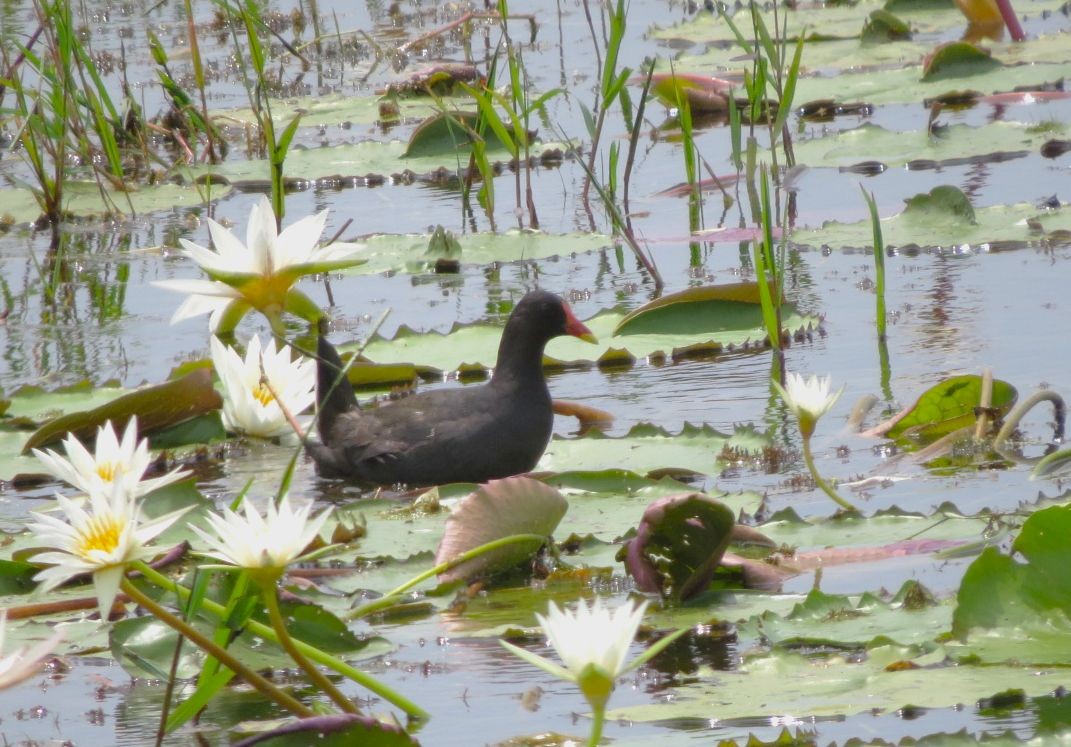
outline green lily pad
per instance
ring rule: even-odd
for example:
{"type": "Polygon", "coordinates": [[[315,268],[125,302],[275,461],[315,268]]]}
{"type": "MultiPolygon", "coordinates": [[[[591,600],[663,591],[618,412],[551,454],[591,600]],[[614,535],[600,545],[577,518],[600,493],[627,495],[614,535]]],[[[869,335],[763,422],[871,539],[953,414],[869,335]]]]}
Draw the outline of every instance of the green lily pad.
{"type": "MultiPolygon", "coordinates": [[[[231,187],[224,185],[198,185],[182,186],[170,183],[153,185],[144,185],[123,193],[109,186],[104,189],[107,199],[102,198],[97,182],[70,181],[63,184],[63,210],[73,215],[83,217],[103,217],[115,214],[124,215],[141,215],[207,205],[210,201],[225,198],[231,191],[231,187]]],[[[0,209],[0,216],[16,224],[27,224],[37,220],[43,213],[31,190],[20,187],[5,187],[3,205],[0,209]]]]}
{"type": "MultiPolygon", "coordinates": [[[[274,122],[281,128],[300,112],[302,128],[359,124],[372,124],[383,118],[380,107],[385,99],[379,95],[357,96],[338,94],[328,94],[288,99],[284,106],[273,102],[272,111],[274,122]]],[[[438,110],[438,105],[430,98],[399,98],[393,102],[398,108],[398,116],[403,118],[426,117],[438,110]]],[[[237,122],[243,125],[258,125],[258,118],[251,108],[219,110],[218,117],[237,122]]],[[[467,97],[457,97],[456,103],[471,100],[467,97]]],[[[449,106],[454,99],[447,98],[443,101],[449,106]]]]}
{"type": "Polygon", "coordinates": [[[810,591],[805,600],[797,604],[785,615],[768,610],[739,625],[739,636],[746,638],[762,639],[770,645],[788,650],[805,647],[856,650],[891,642],[901,645],[926,645],[947,630],[952,618],[952,605],[947,602],[912,608],[904,601],[914,598],[919,587],[916,580],[905,581],[899,593],[890,601],[869,593],[854,598],[842,595],[830,595],[818,590],[810,591]]]}
{"type": "MultiPolygon", "coordinates": [[[[886,437],[897,439],[909,435],[924,442],[928,442],[971,424],[976,421],[975,408],[979,407],[982,385],[981,377],[976,375],[964,375],[947,379],[923,393],[907,413],[885,432],[886,437]]],[[[992,407],[1002,414],[1007,412],[1014,404],[1017,398],[1017,392],[1011,384],[995,378],[992,383],[992,407]]]]}
{"type": "Polygon", "coordinates": [[[759,327],[762,322],[759,287],[757,282],[739,282],[726,285],[694,287],[678,292],[664,295],[632,311],[622,319],[613,330],[613,335],[650,334],[701,334],[745,327],[759,327]]]}
{"type": "MultiPolygon", "coordinates": [[[[489,482],[479,487],[455,506],[446,522],[442,540],[436,552],[436,564],[450,561],[482,545],[516,534],[532,534],[550,537],[568,508],[568,503],[556,489],[536,480],[519,476],[489,482]]],[[[538,541],[504,546],[440,573],[439,579],[445,583],[467,579],[477,574],[512,569],[532,556],[543,543],[538,541]]]]}
{"type": "Polygon", "coordinates": [[[931,81],[972,76],[986,73],[1003,65],[1000,61],[993,58],[989,51],[969,42],[959,41],[942,45],[924,61],[922,80],[931,81]]]}
{"type": "Polygon", "coordinates": [[[900,40],[909,39],[911,35],[910,25],[886,9],[877,9],[870,14],[866,21],[861,34],[862,41],[870,44],[900,40]]]}
{"type": "Polygon", "coordinates": [[[960,584],[952,626],[952,633],[968,644],[968,650],[991,661],[1009,658],[1028,663],[1066,666],[1071,663],[1071,584],[1067,572],[1071,551],[1066,538],[1071,535],[1071,506],[1054,506],[1037,511],[1028,517],[1008,555],[989,547],[968,568],[960,584]]]}
{"type": "MultiPolygon", "coordinates": [[[[466,168],[469,157],[453,153],[439,153],[405,158],[407,144],[400,141],[381,142],[369,140],[358,143],[311,149],[292,149],[287,155],[285,165],[287,177],[295,179],[317,179],[329,177],[374,177],[385,178],[408,171],[418,175],[430,174],[441,169],[452,171],[466,168]]],[[[197,165],[189,168],[194,177],[212,176],[225,178],[233,183],[252,181],[261,182],[269,176],[269,166],[266,160],[236,160],[217,165],[197,165]]],[[[569,146],[562,143],[534,143],[529,146],[530,155],[538,159],[548,157],[559,158],[569,146]]]]}
{"type": "MultiPolygon", "coordinates": [[[[408,362],[428,365],[443,371],[456,371],[464,364],[491,368],[496,358],[502,327],[483,324],[456,327],[446,334],[434,332],[423,334],[402,327],[392,339],[374,338],[364,351],[368,358],[381,363],[408,362]]],[[[705,345],[704,351],[712,354],[720,351],[723,346],[763,340],[766,336],[761,326],[737,319],[739,326],[714,332],[665,334],[637,333],[628,335],[626,349],[632,356],[639,358],[659,353],[665,356],[686,357],[697,349],[692,346],[705,345]]],[[[619,312],[603,312],[584,322],[600,341],[596,346],[570,337],[556,338],[548,344],[546,352],[550,359],[589,365],[625,340],[614,340],[612,345],[607,342],[613,337],[613,331],[626,315],[619,312]]],[[[782,321],[787,330],[796,330],[817,322],[816,318],[787,312],[782,321]]]]}
{"type": "Polygon", "coordinates": [[[671,698],[662,703],[611,709],[607,718],[655,722],[686,718],[715,709],[720,720],[788,714],[798,719],[813,716],[841,716],[889,710],[920,703],[932,708],[947,707],[978,700],[1013,687],[1023,688],[1028,694],[1043,695],[1068,682],[1068,672],[1058,669],[1038,672],[1035,668],[1010,665],[979,667],[942,665],[946,652],[934,647],[903,647],[889,644],[872,647],[862,659],[854,654],[809,655],[779,650],[746,660],[737,671],[719,672],[703,668],[690,678],[691,685],[673,688],[671,698]]]}
{"type": "MultiPolygon", "coordinates": [[[[799,102],[827,99],[842,103],[864,101],[870,104],[917,103],[947,93],[953,82],[944,79],[922,80],[922,62],[932,45],[917,41],[897,41],[880,44],[866,44],[857,39],[823,41],[806,44],[802,58],[803,72],[797,83],[794,101],[799,102]],[[837,75],[806,75],[811,71],[835,71],[837,75]]],[[[964,84],[985,94],[1033,88],[1067,77],[1071,72],[1071,50],[1063,33],[1040,35],[1028,44],[1001,43],[992,45],[993,53],[1005,65],[970,77],[964,84]]],[[[674,72],[726,76],[740,72],[739,48],[734,45],[713,45],[701,54],[683,56],[673,61],[674,72]]],[[[910,21],[923,39],[925,32],[920,26],[921,16],[912,16],[910,21]]],[[[962,26],[965,20],[956,10],[950,14],[962,26]]],[[[660,72],[669,73],[668,63],[663,62],[660,72]]],[[[862,25],[865,15],[858,15],[855,23],[862,25]]]]}
{"type": "MultiPolygon", "coordinates": [[[[604,249],[612,244],[612,239],[605,234],[591,233],[551,234],[535,231],[508,230],[501,233],[482,232],[454,237],[459,248],[458,260],[467,265],[485,265],[495,262],[506,262],[562,257],[604,249]]],[[[362,240],[365,246],[361,256],[368,262],[346,273],[350,274],[365,274],[386,272],[426,272],[434,262],[429,262],[427,252],[432,238],[431,234],[377,234],[362,240]]]]}
{"type": "Polygon", "coordinates": [[[993,154],[1035,153],[1048,139],[1071,133],[1071,125],[1055,122],[1052,129],[1038,127],[1036,122],[997,121],[976,127],[956,124],[942,129],[936,138],[924,132],[907,133],[891,131],[869,123],[822,137],[803,140],[795,144],[798,162],[820,167],[847,167],[863,161],[879,161],[890,168],[911,163],[939,162],[955,159],[977,158],[993,154]]]}
{"type": "Polygon", "coordinates": [[[934,188],[927,193],[921,193],[907,199],[903,214],[913,219],[920,216],[924,220],[944,220],[952,222],[959,221],[969,223],[975,223],[975,211],[968,198],[958,187],[951,185],[941,185],[934,188]]]}
{"type": "MultiPolygon", "coordinates": [[[[1000,205],[976,209],[974,222],[947,219],[936,213],[917,212],[913,215],[902,212],[882,220],[882,233],[887,246],[919,245],[924,247],[965,245],[979,247],[988,243],[1015,242],[1023,245],[1040,240],[1048,233],[1071,230],[1071,210],[1043,210],[1027,202],[1011,205],[1000,205]]],[[[869,247],[873,240],[873,228],[869,218],[853,223],[826,222],[821,228],[799,228],[793,231],[791,240],[802,245],[841,247],[869,247]]]]}
{"type": "MultiPolygon", "coordinates": [[[[446,154],[468,153],[471,149],[471,143],[475,135],[475,129],[479,123],[479,115],[475,112],[456,111],[452,112],[438,112],[429,116],[413,130],[403,156],[405,159],[446,154]]],[[[489,126],[483,136],[488,150],[502,150],[507,147],[495,134],[489,126]]]]}

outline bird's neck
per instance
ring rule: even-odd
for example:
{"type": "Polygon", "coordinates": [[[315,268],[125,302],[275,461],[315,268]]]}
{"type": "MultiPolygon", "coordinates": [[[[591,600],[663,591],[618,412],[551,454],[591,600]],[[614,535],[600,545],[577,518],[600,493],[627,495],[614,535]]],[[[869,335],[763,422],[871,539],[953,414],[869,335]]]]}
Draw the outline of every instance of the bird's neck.
{"type": "Polygon", "coordinates": [[[536,383],[545,390],[546,386],[542,367],[544,349],[546,341],[511,333],[507,325],[499,350],[498,356],[491,381],[499,386],[514,384],[522,385],[536,383]]]}

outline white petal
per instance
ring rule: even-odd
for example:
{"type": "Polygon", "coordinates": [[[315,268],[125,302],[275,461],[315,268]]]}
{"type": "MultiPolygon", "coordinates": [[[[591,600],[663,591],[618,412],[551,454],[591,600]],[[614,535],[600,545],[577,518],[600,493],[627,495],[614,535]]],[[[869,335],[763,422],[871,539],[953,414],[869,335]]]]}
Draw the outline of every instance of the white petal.
{"type": "Polygon", "coordinates": [[[125,571],[125,565],[115,565],[98,570],[93,573],[93,579],[98,601],[98,606],[102,621],[107,621],[125,571]]]}
{"type": "Polygon", "coordinates": [[[302,218],[284,229],[275,241],[275,256],[278,262],[275,268],[276,271],[295,265],[302,264],[312,261],[317,245],[326,225],[328,211],[324,210],[315,215],[302,218]]]}

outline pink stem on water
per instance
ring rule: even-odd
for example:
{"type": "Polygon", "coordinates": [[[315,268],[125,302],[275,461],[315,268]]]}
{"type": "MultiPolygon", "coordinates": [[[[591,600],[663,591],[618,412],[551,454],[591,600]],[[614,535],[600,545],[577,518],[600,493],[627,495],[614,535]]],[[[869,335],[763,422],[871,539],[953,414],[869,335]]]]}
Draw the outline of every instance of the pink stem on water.
{"type": "Polygon", "coordinates": [[[1025,41],[1026,37],[1013,8],[1010,0],[995,0],[1011,37],[1014,41],[1019,42],[1025,41]]]}

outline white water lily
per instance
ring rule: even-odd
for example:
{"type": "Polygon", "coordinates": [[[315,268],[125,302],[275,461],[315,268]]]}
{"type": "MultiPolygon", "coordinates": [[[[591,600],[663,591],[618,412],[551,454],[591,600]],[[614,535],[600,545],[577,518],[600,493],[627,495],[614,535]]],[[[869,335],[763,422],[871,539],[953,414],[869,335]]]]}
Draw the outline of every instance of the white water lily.
{"type": "Polygon", "coordinates": [[[147,439],[137,440],[137,418],[131,417],[120,442],[110,420],[98,429],[93,454],[74,436],[70,435],[63,441],[66,458],[53,451],[34,449],[33,453],[49,473],[90,495],[111,495],[113,485],[118,484],[129,498],[140,497],[163,486],[186,478],[190,473],[177,469],[159,477],[143,480],[142,476],[152,462],[147,439]]]}
{"type": "Polygon", "coordinates": [[[41,584],[41,590],[47,592],[79,574],[91,573],[102,619],[106,620],[127,566],[134,561],[146,559],[157,552],[148,544],[176,521],[187,509],[180,510],[151,520],[141,521],[138,501],[118,482],[114,482],[110,493],[93,492],[89,494],[88,509],[57,493],[56,498],[66,521],[49,514],[31,513],[36,520],[27,527],[35,536],[35,541],[51,550],[34,556],[34,561],[50,565],[33,578],[41,584]]]}
{"type": "Polygon", "coordinates": [[[634,605],[629,601],[613,610],[606,607],[599,597],[590,606],[580,601],[574,611],[565,611],[551,601],[547,616],[536,615],[549,641],[565,664],[563,668],[544,658],[502,641],[509,650],[559,678],[577,683],[593,708],[603,708],[613,689],[617,677],[642,663],[648,656],[625,667],[625,659],[647,606],[645,601],[634,605]]]}
{"type": "Polygon", "coordinates": [[[234,349],[226,346],[216,337],[211,338],[212,361],[224,389],[223,423],[229,431],[265,438],[273,438],[287,433],[290,428],[282,408],[273,395],[273,390],[292,415],[305,411],[315,400],[316,376],[315,361],[301,357],[292,362],[288,348],[277,349],[273,339],[262,347],[259,337],[255,336],[249,341],[244,359],[234,349]]]}
{"type": "Polygon", "coordinates": [[[317,535],[330,513],[330,507],[311,518],[312,501],[306,501],[295,509],[291,504],[289,496],[285,494],[279,502],[269,501],[265,513],[261,514],[248,499],[244,499],[244,516],[226,506],[221,513],[209,512],[207,520],[213,532],[208,532],[196,526],[189,527],[209,545],[207,554],[229,564],[249,571],[254,580],[262,584],[273,583],[282,575],[287,566],[301,558],[305,550],[317,535]]]}
{"type": "MultiPolygon", "coordinates": [[[[62,633],[57,631],[47,639],[36,643],[26,648],[20,648],[0,657],[0,690],[6,689],[22,682],[37,673],[40,669],[44,659],[52,653],[62,638],[62,633]]],[[[6,634],[7,610],[0,610],[0,652],[3,651],[6,634]]]]}
{"type": "Polygon", "coordinates": [[[318,319],[322,312],[312,300],[293,286],[300,277],[354,266],[365,261],[354,256],[364,245],[337,241],[321,248],[318,243],[326,224],[327,210],[302,218],[279,232],[271,202],[262,195],[250,212],[245,244],[230,231],[209,217],[208,225],[215,251],[181,238],[183,254],[197,263],[210,279],[177,279],[154,282],[156,286],[190,295],[173,315],[172,324],[209,312],[211,331],[221,334],[231,331],[251,308],[263,312],[276,327],[283,312],[287,311],[310,321],[318,319]]]}
{"type": "Polygon", "coordinates": [[[563,610],[553,603],[549,604],[547,616],[536,615],[548,639],[574,678],[579,678],[588,669],[593,669],[611,681],[624,672],[625,658],[644,614],[647,605],[645,601],[634,605],[628,602],[611,611],[598,596],[589,608],[582,602],[572,611],[563,610]]]}
{"type": "Polygon", "coordinates": [[[844,391],[844,387],[830,395],[831,377],[819,378],[813,374],[806,382],[801,374],[789,373],[784,387],[774,380],[773,384],[786,404],[797,418],[801,432],[805,438],[810,438],[814,431],[816,423],[825,413],[829,411],[844,391]]]}

